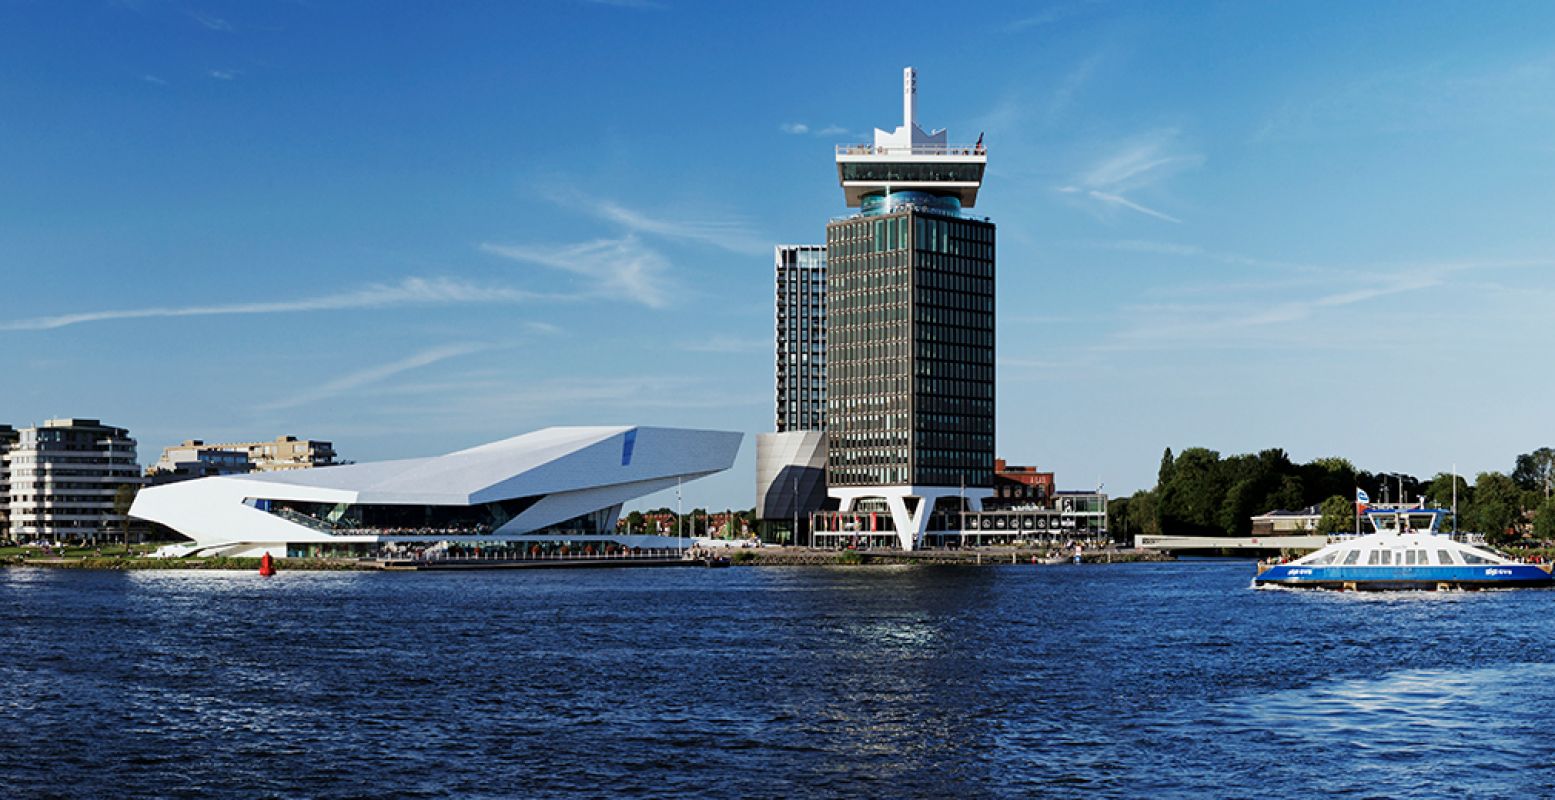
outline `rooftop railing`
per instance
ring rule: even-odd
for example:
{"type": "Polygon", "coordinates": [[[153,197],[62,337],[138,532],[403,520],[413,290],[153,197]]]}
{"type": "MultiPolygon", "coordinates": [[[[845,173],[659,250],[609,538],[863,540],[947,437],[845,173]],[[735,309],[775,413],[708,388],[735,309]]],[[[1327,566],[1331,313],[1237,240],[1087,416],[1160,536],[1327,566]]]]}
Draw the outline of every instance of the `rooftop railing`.
{"type": "Polygon", "coordinates": [[[926,144],[907,146],[878,146],[870,144],[836,145],[836,154],[840,156],[898,156],[921,155],[944,156],[986,156],[986,147],[980,144],[967,145],[963,144],[950,145],[926,144]]]}

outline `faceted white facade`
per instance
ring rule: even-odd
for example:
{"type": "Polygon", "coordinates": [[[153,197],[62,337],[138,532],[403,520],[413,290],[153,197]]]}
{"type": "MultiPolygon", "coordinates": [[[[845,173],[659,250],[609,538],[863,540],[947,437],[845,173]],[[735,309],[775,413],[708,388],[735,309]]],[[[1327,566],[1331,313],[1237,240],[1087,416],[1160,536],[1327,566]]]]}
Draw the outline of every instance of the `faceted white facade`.
{"type": "Polygon", "coordinates": [[[647,427],[556,427],[441,456],[250,475],[211,477],[142,490],[129,513],[135,517],[161,523],[195,540],[178,553],[287,556],[288,547],[421,541],[477,543],[531,539],[610,538],[624,501],[730,468],[739,449],[742,433],[647,427]]]}

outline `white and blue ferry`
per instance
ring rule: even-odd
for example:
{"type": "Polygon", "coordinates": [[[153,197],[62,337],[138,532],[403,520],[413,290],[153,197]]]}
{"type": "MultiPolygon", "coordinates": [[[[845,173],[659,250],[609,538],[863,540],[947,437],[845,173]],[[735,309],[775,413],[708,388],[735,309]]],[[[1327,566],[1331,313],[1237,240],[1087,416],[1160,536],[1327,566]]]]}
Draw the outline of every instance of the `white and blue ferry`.
{"type": "Polygon", "coordinates": [[[1446,510],[1417,508],[1390,510],[1370,510],[1364,515],[1374,532],[1366,535],[1343,537],[1321,549],[1288,563],[1260,564],[1254,585],[1351,590],[1429,589],[1434,590],[1555,586],[1551,565],[1523,563],[1438,530],[1446,510]]]}

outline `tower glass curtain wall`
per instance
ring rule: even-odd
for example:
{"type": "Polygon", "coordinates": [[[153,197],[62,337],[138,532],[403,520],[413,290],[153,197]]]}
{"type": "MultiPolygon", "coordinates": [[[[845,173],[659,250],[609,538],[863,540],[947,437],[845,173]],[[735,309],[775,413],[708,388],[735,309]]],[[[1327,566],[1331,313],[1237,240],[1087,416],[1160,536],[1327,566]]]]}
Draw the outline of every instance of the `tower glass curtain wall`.
{"type": "Polygon", "coordinates": [[[884,204],[885,213],[871,213],[868,203],[863,214],[829,224],[827,233],[830,403],[828,410],[829,459],[828,482],[833,487],[905,485],[981,488],[992,486],[994,461],[994,276],[995,225],[934,204],[884,204]]]}
{"type": "Polygon", "coordinates": [[[827,392],[826,289],[826,247],[822,245],[781,245],[776,248],[776,431],[781,432],[825,430],[827,392]]]}

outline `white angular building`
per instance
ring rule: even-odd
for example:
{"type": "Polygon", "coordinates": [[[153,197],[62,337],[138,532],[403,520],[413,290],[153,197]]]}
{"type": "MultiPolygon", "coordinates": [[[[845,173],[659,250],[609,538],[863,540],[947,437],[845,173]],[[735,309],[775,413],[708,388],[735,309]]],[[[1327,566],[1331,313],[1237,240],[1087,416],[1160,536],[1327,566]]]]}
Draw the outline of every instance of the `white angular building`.
{"type": "Polygon", "coordinates": [[[195,540],[174,553],[243,556],[374,555],[387,543],[610,542],[638,545],[618,535],[613,530],[625,501],[730,468],[744,435],[732,432],[646,427],[555,427],[442,456],[237,476],[210,477],[141,490],[130,512],[133,517],[161,523],[195,540]]]}

